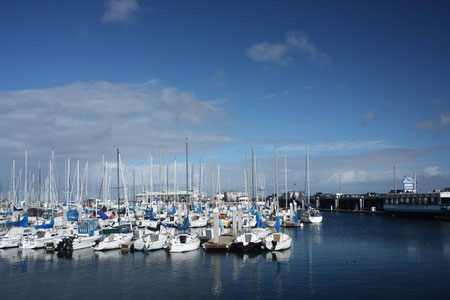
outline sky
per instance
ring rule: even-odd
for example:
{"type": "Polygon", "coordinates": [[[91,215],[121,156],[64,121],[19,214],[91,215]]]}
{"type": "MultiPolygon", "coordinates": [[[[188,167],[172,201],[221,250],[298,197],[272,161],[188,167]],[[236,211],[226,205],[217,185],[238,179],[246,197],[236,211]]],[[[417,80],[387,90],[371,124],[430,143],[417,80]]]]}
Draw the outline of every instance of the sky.
{"type": "Polygon", "coordinates": [[[0,175],[2,192],[10,188],[12,160],[16,165],[16,184],[24,167],[24,152],[28,153],[29,182],[37,172],[38,160],[44,165],[43,175],[47,176],[51,148],[55,151],[58,177],[64,177],[64,160],[70,157],[72,178],[76,159],[84,166],[89,161],[89,187],[95,194],[101,181],[101,162],[103,153],[113,173],[118,147],[130,173],[133,169],[140,182],[149,182],[148,153],[157,165],[160,147],[164,163],[172,167],[176,158],[180,189],[184,183],[185,138],[189,139],[189,161],[198,166],[201,151],[206,186],[209,179],[213,151],[215,168],[221,164],[221,184],[223,188],[244,189],[245,147],[254,152],[258,176],[268,192],[273,189],[273,158],[277,144],[280,190],[285,184],[285,154],[287,158],[287,181],[289,189],[303,190],[305,178],[305,148],[310,147],[310,172],[312,192],[337,192],[340,175],[342,191],[348,193],[387,192],[393,188],[393,166],[397,165],[397,187],[404,176],[417,174],[419,190],[425,191],[450,187],[450,21],[450,3],[446,1],[159,1],[133,0],[78,1],[0,1],[0,175]]]}

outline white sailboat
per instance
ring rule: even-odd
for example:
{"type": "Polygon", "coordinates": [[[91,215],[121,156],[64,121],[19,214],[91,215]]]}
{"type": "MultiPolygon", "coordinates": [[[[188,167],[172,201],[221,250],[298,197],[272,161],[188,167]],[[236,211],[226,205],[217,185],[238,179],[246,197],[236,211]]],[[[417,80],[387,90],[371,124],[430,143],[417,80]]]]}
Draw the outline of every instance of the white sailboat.
{"type": "Polygon", "coordinates": [[[270,234],[265,237],[264,240],[263,244],[266,249],[270,251],[278,251],[288,249],[291,247],[292,243],[292,239],[289,235],[280,232],[280,221],[279,217],[277,217],[276,226],[277,232],[273,233],[270,234]]]}
{"type": "Polygon", "coordinates": [[[172,239],[170,248],[170,252],[173,253],[185,252],[192,251],[198,249],[200,245],[200,241],[199,237],[195,234],[183,233],[179,233],[181,234],[177,235],[172,239]]]}

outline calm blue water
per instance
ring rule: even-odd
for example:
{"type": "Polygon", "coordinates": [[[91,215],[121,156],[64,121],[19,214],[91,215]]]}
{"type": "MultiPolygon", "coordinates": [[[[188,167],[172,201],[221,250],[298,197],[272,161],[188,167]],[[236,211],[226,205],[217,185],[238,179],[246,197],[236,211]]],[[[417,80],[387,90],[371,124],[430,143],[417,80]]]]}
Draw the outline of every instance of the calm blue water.
{"type": "Polygon", "coordinates": [[[323,225],[306,225],[302,228],[284,230],[294,238],[293,248],[275,255],[264,252],[255,256],[234,254],[206,253],[202,250],[181,254],[170,254],[164,251],[122,254],[118,251],[94,253],[90,250],[75,251],[72,260],[60,259],[41,250],[20,252],[16,249],[0,250],[0,299],[33,297],[58,299],[62,297],[77,298],[83,297],[148,298],[177,298],[181,296],[186,299],[231,298],[339,298],[415,298],[449,298],[450,291],[450,223],[431,220],[396,218],[380,215],[343,213],[325,213],[323,225]]]}

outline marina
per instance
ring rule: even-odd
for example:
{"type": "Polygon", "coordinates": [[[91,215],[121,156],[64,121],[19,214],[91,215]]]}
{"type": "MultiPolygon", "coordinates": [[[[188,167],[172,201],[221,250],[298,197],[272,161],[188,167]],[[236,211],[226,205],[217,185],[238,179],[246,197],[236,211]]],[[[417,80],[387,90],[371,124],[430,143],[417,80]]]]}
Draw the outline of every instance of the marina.
{"type": "Polygon", "coordinates": [[[200,249],[191,252],[170,254],[164,250],[145,252],[122,252],[118,250],[95,252],[90,249],[75,251],[71,259],[62,259],[43,250],[22,250],[14,249],[0,250],[0,286],[5,299],[32,297],[38,288],[41,298],[58,299],[62,293],[67,297],[108,297],[131,298],[151,297],[166,298],[186,297],[191,298],[215,298],[226,299],[232,297],[259,298],[294,298],[321,299],[325,297],[339,298],[358,298],[361,294],[370,299],[407,297],[412,298],[436,298],[450,292],[447,282],[450,265],[449,223],[405,218],[395,218],[377,214],[352,214],[326,211],[323,223],[319,225],[312,224],[297,228],[286,228],[282,231],[293,237],[293,244],[289,250],[256,254],[237,252],[207,251],[200,249]],[[52,289],[39,288],[50,284],[52,289]],[[388,273],[389,280],[384,279],[388,273]]]}

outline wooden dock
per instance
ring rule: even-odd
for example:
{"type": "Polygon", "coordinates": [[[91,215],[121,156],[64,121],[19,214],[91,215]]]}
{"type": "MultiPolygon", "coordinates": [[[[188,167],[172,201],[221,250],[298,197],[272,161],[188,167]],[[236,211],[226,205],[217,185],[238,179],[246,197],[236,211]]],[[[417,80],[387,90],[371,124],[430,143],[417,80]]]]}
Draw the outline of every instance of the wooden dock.
{"type": "Polygon", "coordinates": [[[205,250],[223,250],[227,251],[231,248],[233,240],[234,240],[234,236],[230,235],[221,235],[216,242],[214,238],[204,243],[202,246],[205,250]]]}

